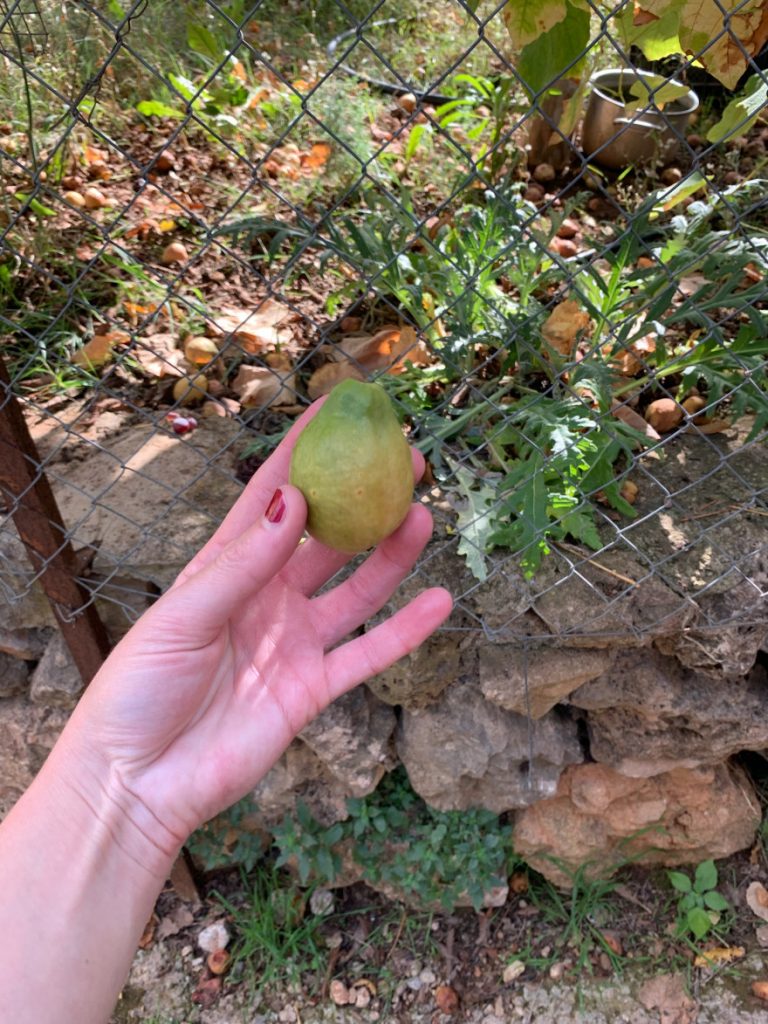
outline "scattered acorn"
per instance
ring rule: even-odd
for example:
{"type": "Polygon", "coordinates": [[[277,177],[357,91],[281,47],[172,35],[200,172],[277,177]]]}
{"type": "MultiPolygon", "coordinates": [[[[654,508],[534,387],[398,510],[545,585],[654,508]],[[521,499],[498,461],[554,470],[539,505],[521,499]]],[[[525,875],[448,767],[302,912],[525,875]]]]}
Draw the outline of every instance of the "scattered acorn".
{"type": "Polygon", "coordinates": [[[557,235],[559,238],[568,240],[574,238],[577,234],[579,230],[579,224],[571,218],[566,217],[559,226],[557,231],[557,235]]]}
{"type": "Polygon", "coordinates": [[[161,256],[161,262],[167,266],[176,263],[185,263],[188,259],[188,253],[185,246],[180,242],[171,242],[164,249],[161,256]]]}
{"type": "Polygon", "coordinates": [[[78,175],[69,175],[61,178],[61,184],[62,188],[68,191],[79,191],[83,185],[83,181],[78,175]]]}
{"type": "Polygon", "coordinates": [[[208,338],[200,336],[190,336],[184,343],[184,355],[188,362],[197,365],[205,365],[218,356],[218,348],[215,342],[208,338]]]}
{"type": "Polygon", "coordinates": [[[86,206],[86,201],[84,197],[80,192],[74,191],[67,191],[63,193],[63,198],[66,202],[75,207],[82,208],[86,206]]]}
{"type": "Polygon", "coordinates": [[[533,176],[536,181],[540,183],[547,183],[552,181],[556,178],[556,173],[552,165],[545,163],[541,163],[534,168],[533,176]]]}
{"type": "Polygon", "coordinates": [[[536,203],[541,202],[544,198],[545,193],[543,188],[539,185],[535,183],[530,183],[527,187],[522,197],[528,201],[536,203]]]}
{"type": "Polygon", "coordinates": [[[578,254],[578,247],[572,240],[559,237],[555,237],[550,244],[550,249],[557,253],[560,257],[566,259],[574,257],[578,254]]]}
{"type": "Polygon", "coordinates": [[[227,971],[230,965],[231,957],[229,953],[223,949],[219,949],[210,953],[206,961],[207,966],[213,975],[222,975],[227,971]]]}
{"type": "Polygon", "coordinates": [[[202,401],[207,392],[208,382],[204,374],[197,374],[194,378],[190,379],[185,377],[179,378],[174,385],[173,390],[173,399],[182,406],[196,404],[202,401]]]}
{"type": "Polygon", "coordinates": [[[683,407],[671,398],[661,398],[650,403],[645,412],[645,420],[660,434],[668,433],[676,429],[681,423],[685,415],[683,407]]]}
{"type": "Polygon", "coordinates": [[[172,151],[166,149],[159,153],[154,162],[154,169],[159,172],[166,173],[174,168],[176,164],[176,160],[172,151]]]}
{"type": "Polygon", "coordinates": [[[86,208],[92,210],[99,209],[107,205],[108,200],[102,191],[95,187],[88,187],[83,194],[84,204],[86,208]]]}
{"type": "Polygon", "coordinates": [[[417,104],[417,97],[411,92],[407,92],[400,95],[395,99],[398,107],[408,113],[412,113],[415,109],[417,104]]]}

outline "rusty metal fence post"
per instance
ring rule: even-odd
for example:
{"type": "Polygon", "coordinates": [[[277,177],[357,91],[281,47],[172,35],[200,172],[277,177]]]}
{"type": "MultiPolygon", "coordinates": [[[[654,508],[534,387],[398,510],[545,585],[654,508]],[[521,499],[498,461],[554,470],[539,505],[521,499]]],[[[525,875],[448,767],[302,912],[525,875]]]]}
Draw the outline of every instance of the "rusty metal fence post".
{"type": "Polygon", "coordinates": [[[3,394],[0,404],[0,492],[48,599],[62,634],[84,683],[90,682],[109,652],[110,642],[95,605],[77,580],[80,570],[79,560],[68,538],[51,486],[40,466],[40,459],[18,401],[12,392],[10,379],[4,362],[0,358],[0,382],[3,394]]]}

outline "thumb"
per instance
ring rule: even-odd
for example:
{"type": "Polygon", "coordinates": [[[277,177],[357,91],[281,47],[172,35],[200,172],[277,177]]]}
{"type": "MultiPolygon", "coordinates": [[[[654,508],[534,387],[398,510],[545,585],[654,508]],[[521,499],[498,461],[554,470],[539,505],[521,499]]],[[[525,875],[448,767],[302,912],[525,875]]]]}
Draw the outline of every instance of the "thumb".
{"type": "Polygon", "coordinates": [[[194,624],[196,631],[216,630],[277,574],[295,551],[304,530],[307,512],[304,497],[298,489],[287,484],[278,488],[256,522],[235,538],[208,564],[178,587],[171,590],[156,604],[158,609],[167,600],[166,612],[173,610],[173,617],[194,624]]]}

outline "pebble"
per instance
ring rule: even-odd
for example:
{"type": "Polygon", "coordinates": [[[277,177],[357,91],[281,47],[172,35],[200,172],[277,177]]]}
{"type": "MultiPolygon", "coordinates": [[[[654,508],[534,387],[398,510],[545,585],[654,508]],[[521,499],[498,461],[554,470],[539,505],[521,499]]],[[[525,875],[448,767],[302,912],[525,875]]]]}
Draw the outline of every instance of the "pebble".
{"type": "Polygon", "coordinates": [[[278,1014],[278,1020],[287,1024],[291,1024],[297,1020],[297,1013],[294,1007],[289,1005],[283,1008],[278,1014]]]}
{"type": "Polygon", "coordinates": [[[310,909],[312,913],[318,916],[324,916],[333,912],[334,906],[334,898],[333,894],[330,890],[323,888],[318,888],[313,891],[310,897],[310,909]]]}
{"type": "Polygon", "coordinates": [[[423,984],[421,980],[418,976],[407,978],[406,984],[409,989],[413,991],[419,991],[422,987],[423,984]]]}
{"type": "Polygon", "coordinates": [[[419,973],[419,978],[423,985],[433,985],[436,981],[436,975],[431,969],[426,968],[419,973]]]}
{"type": "Polygon", "coordinates": [[[549,976],[552,980],[560,980],[564,973],[564,965],[561,963],[556,963],[551,965],[548,972],[549,976]]]}
{"type": "Polygon", "coordinates": [[[230,935],[226,925],[222,922],[215,922],[202,930],[198,936],[198,947],[208,954],[220,949],[225,949],[230,940],[230,935]]]}

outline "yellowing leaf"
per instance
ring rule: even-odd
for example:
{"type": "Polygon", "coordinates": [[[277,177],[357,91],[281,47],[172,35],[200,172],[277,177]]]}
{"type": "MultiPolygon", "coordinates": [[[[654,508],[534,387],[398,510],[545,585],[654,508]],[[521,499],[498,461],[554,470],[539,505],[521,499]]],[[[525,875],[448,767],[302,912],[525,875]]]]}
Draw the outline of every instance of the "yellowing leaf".
{"type": "Polygon", "coordinates": [[[720,966],[741,958],[745,955],[745,949],[742,947],[718,947],[705,950],[694,958],[694,967],[705,968],[710,968],[720,966]]]}
{"type": "Polygon", "coordinates": [[[514,47],[520,49],[535,40],[565,18],[567,11],[567,0],[508,0],[503,12],[503,18],[514,47]]]}

